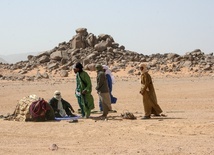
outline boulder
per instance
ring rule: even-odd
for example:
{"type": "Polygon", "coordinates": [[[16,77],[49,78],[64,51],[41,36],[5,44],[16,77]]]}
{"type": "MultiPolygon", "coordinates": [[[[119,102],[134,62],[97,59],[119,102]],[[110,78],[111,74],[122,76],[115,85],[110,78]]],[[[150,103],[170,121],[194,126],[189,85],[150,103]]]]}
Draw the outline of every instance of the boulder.
{"type": "Polygon", "coordinates": [[[68,71],[65,70],[61,70],[60,72],[60,76],[63,77],[68,77],[68,71]]]}

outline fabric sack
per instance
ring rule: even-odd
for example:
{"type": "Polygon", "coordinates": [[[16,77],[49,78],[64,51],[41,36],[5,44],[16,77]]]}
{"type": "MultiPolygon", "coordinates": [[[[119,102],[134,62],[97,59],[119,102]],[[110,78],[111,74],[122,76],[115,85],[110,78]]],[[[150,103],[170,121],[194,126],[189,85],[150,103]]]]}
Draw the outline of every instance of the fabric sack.
{"type": "Polygon", "coordinates": [[[39,121],[54,120],[54,112],[51,106],[43,99],[39,99],[39,100],[33,102],[30,106],[30,114],[33,121],[39,121]]]}

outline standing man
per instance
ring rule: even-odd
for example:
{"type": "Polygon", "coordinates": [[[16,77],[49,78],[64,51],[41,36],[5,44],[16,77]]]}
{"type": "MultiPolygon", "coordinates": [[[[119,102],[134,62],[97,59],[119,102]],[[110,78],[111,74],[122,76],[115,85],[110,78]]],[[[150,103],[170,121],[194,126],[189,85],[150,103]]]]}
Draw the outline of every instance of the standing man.
{"type": "Polygon", "coordinates": [[[102,118],[106,118],[108,114],[108,111],[112,110],[111,105],[111,99],[110,97],[108,85],[105,73],[104,74],[102,65],[98,64],[96,65],[97,77],[97,84],[96,89],[99,96],[99,100],[100,99],[103,110],[103,115],[99,116],[102,118]]]}
{"type": "Polygon", "coordinates": [[[141,88],[140,93],[143,97],[143,103],[144,107],[145,115],[142,119],[150,119],[151,114],[154,114],[156,116],[160,116],[160,115],[162,112],[162,110],[158,104],[157,101],[156,95],[153,84],[151,77],[147,70],[147,66],[144,64],[140,64],[140,67],[139,65],[142,74],[141,75],[141,88]]]}
{"type": "MultiPolygon", "coordinates": [[[[113,83],[114,85],[115,81],[114,77],[111,72],[108,66],[104,65],[102,65],[104,73],[105,73],[108,86],[109,90],[110,97],[112,105],[113,103],[114,105],[117,101],[117,98],[112,95],[113,83]]],[[[99,105],[100,111],[103,111],[102,105],[100,101],[99,100],[99,105]]]]}
{"type": "Polygon", "coordinates": [[[77,62],[73,67],[74,71],[76,75],[76,89],[75,94],[77,98],[79,106],[81,110],[82,117],[89,118],[90,114],[91,114],[91,110],[94,109],[94,100],[92,94],[91,96],[92,88],[91,80],[87,72],[83,71],[83,67],[81,63],[77,62]]]}

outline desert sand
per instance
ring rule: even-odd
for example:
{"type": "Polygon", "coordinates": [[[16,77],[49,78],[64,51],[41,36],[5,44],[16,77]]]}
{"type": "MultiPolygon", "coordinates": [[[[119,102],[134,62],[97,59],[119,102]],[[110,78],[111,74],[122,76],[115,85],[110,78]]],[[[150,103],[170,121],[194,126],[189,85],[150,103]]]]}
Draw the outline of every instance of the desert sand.
{"type": "MultiPolygon", "coordinates": [[[[44,122],[25,122],[7,121],[0,118],[0,154],[58,154],[75,154],[79,155],[84,154],[124,154],[157,155],[185,155],[189,154],[200,155],[214,154],[214,77],[210,76],[194,77],[187,76],[159,75],[151,74],[153,79],[159,105],[160,105],[167,117],[157,117],[147,120],[140,120],[144,113],[142,101],[142,97],[139,93],[140,85],[139,76],[128,76],[124,73],[119,74],[115,74],[116,82],[113,86],[113,95],[118,98],[118,102],[112,105],[113,109],[118,113],[110,113],[107,121],[90,119],[81,119],[76,123],[69,123],[68,121],[44,122]],[[132,112],[137,118],[137,120],[132,120],[122,119],[121,114],[126,111],[132,112]],[[58,150],[54,151],[49,150],[50,145],[55,144],[58,146],[58,150]]],[[[29,95],[34,94],[47,100],[51,98],[55,90],[60,90],[64,99],[70,102],[76,112],[79,108],[74,94],[75,86],[75,76],[71,72],[69,77],[30,82],[22,81],[0,81],[0,93],[0,115],[6,115],[13,112],[18,101],[22,98],[29,95]]],[[[95,110],[98,110],[98,96],[95,90],[96,82],[95,73],[89,72],[92,77],[93,90],[93,94],[95,101],[95,110]]],[[[101,114],[92,114],[93,118],[101,114]]]]}

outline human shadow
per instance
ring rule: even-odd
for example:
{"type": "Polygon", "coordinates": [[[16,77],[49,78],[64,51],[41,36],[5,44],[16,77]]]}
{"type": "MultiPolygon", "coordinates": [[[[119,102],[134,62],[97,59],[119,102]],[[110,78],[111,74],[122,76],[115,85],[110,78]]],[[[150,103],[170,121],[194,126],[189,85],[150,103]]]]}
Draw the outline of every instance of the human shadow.
{"type": "MultiPolygon", "coordinates": [[[[185,119],[187,118],[175,117],[152,117],[149,119],[144,119],[145,120],[161,120],[174,119],[185,119]]],[[[142,120],[143,120],[143,119],[142,119],[142,120]]]]}
{"type": "Polygon", "coordinates": [[[114,120],[121,121],[124,119],[120,116],[111,116],[103,117],[100,116],[96,117],[91,117],[89,118],[97,121],[100,120],[114,120]]]}

